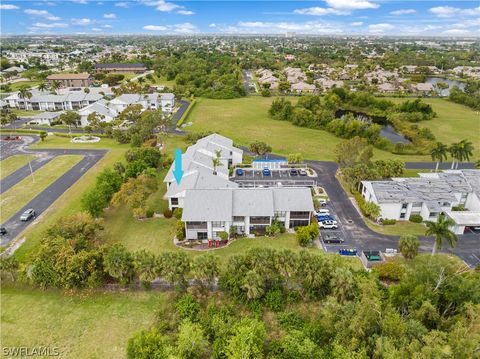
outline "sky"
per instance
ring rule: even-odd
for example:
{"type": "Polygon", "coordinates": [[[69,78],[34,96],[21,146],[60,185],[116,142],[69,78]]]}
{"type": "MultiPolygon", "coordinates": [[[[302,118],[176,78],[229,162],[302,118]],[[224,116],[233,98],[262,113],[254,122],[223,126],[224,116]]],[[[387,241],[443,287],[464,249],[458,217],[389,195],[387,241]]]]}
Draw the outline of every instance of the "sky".
{"type": "Polygon", "coordinates": [[[283,34],[290,31],[299,34],[330,35],[357,35],[448,36],[480,36],[480,1],[441,1],[427,0],[405,1],[375,0],[251,1],[202,1],[198,0],[184,1],[150,0],[121,1],[103,0],[80,0],[60,1],[50,0],[22,1],[0,0],[1,34],[137,34],[141,33],[155,35],[178,34],[283,34]]]}

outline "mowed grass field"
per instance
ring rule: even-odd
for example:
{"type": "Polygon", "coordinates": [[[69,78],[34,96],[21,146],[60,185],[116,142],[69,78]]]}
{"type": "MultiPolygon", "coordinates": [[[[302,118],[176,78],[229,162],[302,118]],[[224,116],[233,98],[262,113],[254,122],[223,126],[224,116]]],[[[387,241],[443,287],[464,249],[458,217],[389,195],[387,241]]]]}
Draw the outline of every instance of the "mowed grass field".
{"type": "Polygon", "coordinates": [[[32,155],[14,155],[0,161],[0,178],[2,179],[9,175],[30,162],[36,157],[32,155]]]}
{"type": "Polygon", "coordinates": [[[1,293],[1,316],[2,326],[1,337],[2,347],[57,347],[60,353],[60,358],[125,358],[128,339],[137,331],[148,328],[154,324],[156,311],[169,311],[174,294],[155,292],[124,292],[120,293],[84,292],[69,294],[59,291],[51,290],[45,291],[29,288],[18,288],[3,285],[1,293]]]}
{"type": "Polygon", "coordinates": [[[31,200],[35,197],[81,160],[83,156],[75,155],[66,155],[57,157],[37,170],[33,173],[35,182],[30,175],[2,194],[0,202],[0,205],[2,209],[0,216],[0,224],[7,220],[31,200]]]}
{"type": "MultiPolygon", "coordinates": [[[[239,145],[247,146],[255,140],[265,141],[272,146],[273,152],[283,155],[300,152],[306,159],[335,160],[334,150],[336,145],[343,140],[325,131],[298,127],[287,122],[273,120],[267,113],[273,98],[254,96],[231,100],[197,99],[197,103],[189,115],[186,122],[193,122],[192,126],[185,129],[189,131],[214,131],[231,138],[239,145]]],[[[430,127],[439,140],[448,143],[468,138],[475,143],[475,159],[480,158],[480,140],[479,115],[465,106],[458,105],[442,99],[427,99],[439,116],[431,121],[421,123],[420,126],[430,127]],[[458,126],[463,129],[457,129],[453,132],[447,129],[458,126]],[[462,119],[461,124],[457,119],[462,119]]],[[[385,151],[375,150],[375,159],[395,158],[407,161],[431,161],[430,156],[404,156],[394,155],[385,151]]]]}

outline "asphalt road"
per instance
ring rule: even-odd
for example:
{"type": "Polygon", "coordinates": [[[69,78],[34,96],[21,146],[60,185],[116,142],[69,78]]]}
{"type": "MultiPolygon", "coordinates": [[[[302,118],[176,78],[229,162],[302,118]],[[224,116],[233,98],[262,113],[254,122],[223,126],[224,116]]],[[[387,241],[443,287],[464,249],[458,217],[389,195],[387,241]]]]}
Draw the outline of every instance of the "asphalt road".
{"type": "MultiPolygon", "coordinates": [[[[29,208],[35,209],[37,216],[41,215],[44,211],[106,154],[107,150],[66,150],[60,149],[34,150],[30,150],[25,147],[27,142],[28,144],[38,141],[38,137],[28,136],[22,136],[23,141],[4,145],[5,140],[0,141],[1,147],[2,159],[14,154],[25,154],[25,153],[37,155],[41,159],[47,159],[34,165],[37,169],[55,157],[61,155],[83,155],[84,157],[74,166],[24,206],[1,226],[7,228],[8,234],[1,237],[0,245],[4,246],[6,245],[35,221],[22,222],[18,219],[24,211],[29,208]],[[7,152],[4,158],[4,147],[7,152]]],[[[10,175],[0,182],[2,193],[16,184],[30,174],[30,169],[25,169],[28,165],[22,167],[10,175]]]]}
{"type": "MultiPolygon", "coordinates": [[[[346,240],[342,245],[333,244],[329,245],[322,244],[327,251],[332,252],[336,252],[341,248],[355,248],[358,250],[379,250],[384,251],[388,248],[397,249],[399,236],[392,236],[384,235],[374,232],[365,224],[363,219],[359,212],[343,189],[335,176],[337,168],[337,164],[333,162],[311,161],[307,161],[308,165],[316,171],[318,176],[318,184],[325,189],[330,199],[328,206],[331,210],[331,214],[336,218],[339,223],[339,230],[336,231],[346,240]]],[[[460,235],[456,248],[452,249],[445,244],[441,251],[455,254],[465,261],[471,267],[480,265],[480,234],[472,234],[460,235]]],[[[427,237],[421,236],[419,239],[421,243],[420,252],[431,252],[434,241],[433,237],[427,237]]]]}

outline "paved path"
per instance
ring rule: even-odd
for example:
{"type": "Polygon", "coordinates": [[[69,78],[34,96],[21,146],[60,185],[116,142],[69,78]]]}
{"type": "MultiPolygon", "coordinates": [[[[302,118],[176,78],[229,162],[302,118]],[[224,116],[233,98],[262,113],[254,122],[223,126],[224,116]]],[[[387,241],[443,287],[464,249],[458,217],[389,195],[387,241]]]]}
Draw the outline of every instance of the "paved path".
{"type": "MultiPolygon", "coordinates": [[[[341,248],[355,248],[359,250],[380,250],[385,251],[386,248],[392,248],[397,249],[399,236],[390,236],[377,233],[370,229],[365,223],[359,212],[355,207],[352,201],[341,186],[335,175],[338,168],[336,163],[332,162],[312,161],[305,161],[317,172],[319,185],[325,189],[330,198],[329,205],[332,210],[332,214],[336,217],[340,224],[339,228],[344,237],[345,241],[344,245],[325,245],[328,251],[336,252],[341,248]]],[[[459,239],[456,249],[451,249],[446,246],[441,251],[456,254],[469,265],[474,266],[480,265],[480,234],[472,234],[459,235],[459,239]]],[[[421,244],[420,251],[425,252],[431,252],[434,240],[431,238],[422,236],[419,237],[421,244]]]]}
{"type": "MultiPolygon", "coordinates": [[[[63,155],[81,155],[85,156],[79,162],[50,185],[24,206],[1,226],[7,228],[8,234],[2,237],[0,243],[3,247],[11,241],[19,234],[35,221],[21,222],[19,218],[22,212],[29,208],[34,208],[38,217],[41,214],[93,166],[107,153],[107,150],[53,149],[39,149],[31,150],[26,147],[26,143],[30,144],[38,141],[38,136],[22,136],[23,141],[15,144],[16,148],[11,148],[12,143],[9,143],[8,151],[8,156],[15,154],[34,154],[39,156],[39,159],[46,158],[43,162],[34,165],[38,168],[47,163],[56,156],[63,155]]],[[[2,189],[2,193],[16,184],[30,174],[29,167],[26,173],[24,166],[13,173],[0,182],[2,189]],[[4,189],[4,182],[6,179],[5,187],[9,187],[4,189]]],[[[1,149],[2,155],[4,149],[2,145],[1,149]]],[[[8,141],[0,141],[2,143],[8,141]]]]}

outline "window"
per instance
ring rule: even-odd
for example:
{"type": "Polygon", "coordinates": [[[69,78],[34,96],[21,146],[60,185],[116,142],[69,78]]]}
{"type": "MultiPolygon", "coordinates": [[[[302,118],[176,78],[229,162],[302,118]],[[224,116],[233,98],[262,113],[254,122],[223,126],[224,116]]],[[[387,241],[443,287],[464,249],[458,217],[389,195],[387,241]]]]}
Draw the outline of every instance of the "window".
{"type": "Polygon", "coordinates": [[[432,218],[437,217],[438,216],[438,212],[430,212],[430,213],[429,217],[432,218]]]}
{"type": "Polygon", "coordinates": [[[178,205],[178,198],[171,198],[171,205],[178,205]]]}
{"type": "Polygon", "coordinates": [[[406,213],[401,213],[400,215],[400,219],[405,219],[405,217],[406,213]]]}
{"type": "Polygon", "coordinates": [[[270,223],[270,217],[266,216],[258,216],[256,217],[251,217],[250,220],[250,224],[262,224],[269,225],[270,223]]]}
{"type": "Polygon", "coordinates": [[[275,211],[275,217],[284,217],[286,216],[286,212],[284,211],[275,211]]]}
{"type": "Polygon", "coordinates": [[[213,227],[223,227],[225,226],[225,222],[223,221],[213,221],[212,224],[213,227]]]}
{"type": "Polygon", "coordinates": [[[245,217],[243,216],[234,216],[233,219],[234,222],[243,222],[245,217]]]}
{"type": "Polygon", "coordinates": [[[208,236],[207,232],[197,232],[197,239],[200,240],[204,240],[208,238],[208,236]]]}
{"type": "Polygon", "coordinates": [[[187,230],[194,229],[207,229],[207,223],[205,222],[198,222],[192,221],[194,222],[187,222],[186,225],[187,230]]]}
{"type": "Polygon", "coordinates": [[[414,202],[412,205],[412,207],[421,207],[422,206],[422,202],[414,202]]]}
{"type": "Polygon", "coordinates": [[[402,209],[406,209],[408,207],[408,203],[403,203],[402,205],[402,209]]]}
{"type": "Polygon", "coordinates": [[[441,206],[444,207],[450,207],[450,203],[448,202],[443,202],[438,204],[441,206]]]}

